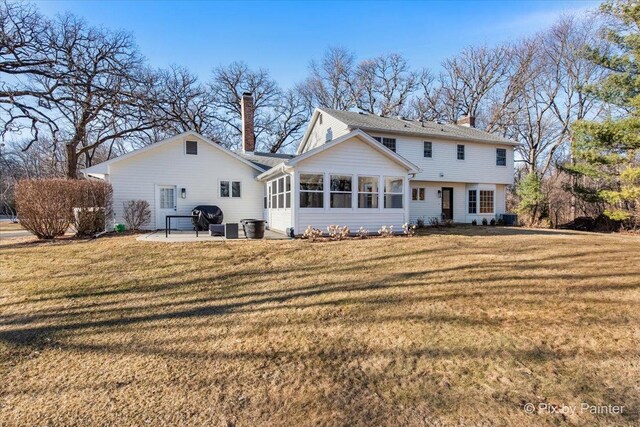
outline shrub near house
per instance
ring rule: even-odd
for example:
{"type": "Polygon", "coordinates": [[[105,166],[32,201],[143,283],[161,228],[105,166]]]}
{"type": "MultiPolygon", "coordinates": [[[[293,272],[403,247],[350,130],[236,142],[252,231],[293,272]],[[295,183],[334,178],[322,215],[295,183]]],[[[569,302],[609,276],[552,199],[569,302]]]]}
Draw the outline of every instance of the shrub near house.
{"type": "Polygon", "coordinates": [[[55,179],[20,180],[16,187],[16,199],[18,215],[22,226],[41,239],[50,239],[63,235],[72,225],[77,235],[86,236],[105,229],[106,220],[111,214],[111,199],[112,189],[108,183],[98,181],[55,179]]]}

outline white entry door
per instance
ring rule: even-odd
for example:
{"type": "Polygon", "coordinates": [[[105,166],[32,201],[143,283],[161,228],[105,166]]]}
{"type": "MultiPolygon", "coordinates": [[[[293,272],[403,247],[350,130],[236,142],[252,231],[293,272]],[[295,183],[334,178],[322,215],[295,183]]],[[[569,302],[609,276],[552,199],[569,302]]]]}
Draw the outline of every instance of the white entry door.
{"type": "MultiPolygon", "coordinates": [[[[177,210],[176,186],[157,186],[156,213],[156,227],[159,229],[165,229],[166,223],[166,216],[176,214],[177,210]]],[[[177,224],[177,219],[172,221],[172,228],[177,224]]]]}

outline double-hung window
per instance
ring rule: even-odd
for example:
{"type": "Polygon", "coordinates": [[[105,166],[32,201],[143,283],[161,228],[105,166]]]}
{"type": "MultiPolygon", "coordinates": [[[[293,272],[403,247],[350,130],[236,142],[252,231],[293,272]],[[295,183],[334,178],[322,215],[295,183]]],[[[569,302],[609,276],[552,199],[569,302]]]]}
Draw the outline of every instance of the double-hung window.
{"type": "Polygon", "coordinates": [[[236,181],[220,180],[219,183],[219,197],[224,198],[241,198],[241,181],[236,181]]]}
{"type": "Polygon", "coordinates": [[[323,182],[324,177],[323,174],[300,174],[300,208],[323,208],[324,183],[323,182]]]}
{"type": "Polygon", "coordinates": [[[330,208],[352,208],[352,177],[349,175],[330,175],[330,208]]]}
{"type": "Polygon", "coordinates": [[[457,147],[457,159],[460,160],[465,160],[465,145],[461,144],[458,144],[457,147]]]}
{"type": "Polygon", "coordinates": [[[480,208],[480,214],[490,214],[494,212],[494,191],[488,190],[479,190],[480,208]]]}
{"type": "Polygon", "coordinates": [[[378,177],[374,176],[358,176],[358,208],[378,208],[378,197],[379,193],[378,184],[378,177]]]}
{"type": "Polygon", "coordinates": [[[428,141],[424,141],[424,147],[423,154],[425,158],[432,158],[432,142],[428,141]]]}
{"type": "Polygon", "coordinates": [[[384,208],[403,208],[403,189],[404,181],[402,177],[385,177],[384,184],[384,208]]]}
{"type": "Polygon", "coordinates": [[[394,138],[380,137],[373,137],[376,141],[380,142],[386,147],[395,152],[396,150],[396,139],[394,138]]]}
{"type": "Polygon", "coordinates": [[[469,190],[468,193],[468,213],[471,214],[476,214],[477,212],[477,191],[475,190],[469,190]]]}
{"type": "Polygon", "coordinates": [[[497,148],[496,151],[496,165],[499,166],[506,166],[506,149],[502,148],[497,148]]]}

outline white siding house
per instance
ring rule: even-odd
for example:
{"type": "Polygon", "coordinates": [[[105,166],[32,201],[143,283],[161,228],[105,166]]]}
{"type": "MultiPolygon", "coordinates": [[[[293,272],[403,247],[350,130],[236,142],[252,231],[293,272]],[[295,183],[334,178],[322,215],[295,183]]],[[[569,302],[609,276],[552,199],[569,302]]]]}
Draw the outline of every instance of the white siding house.
{"type": "MultiPolygon", "coordinates": [[[[361,227],[374,232],[384,225],[400,230],[403,224],[421,219],[428,223],[434,218],[466,223],[492,219],[505,212],[507,186],[513,183],[515,142],[473,128],[473,120],[469,118],[463,125],[416,121],[320,108],[315,110],[295,155],[255,152],[255,137],[252,124],[253,100],[251,94],[242,94],[243,144],[241,153],[232,152],[193,132],[187,132],[86,169],[85,175],[104,179],[112,184],[114,193],[115,222],[123,222],[123,204],[131,200],[148,200],[152,211],[152,220],[147,229],[164,229],[166,214],[189,214],[196,205],[216,205],[222,209],[225,222],[236,222],[246,218],[265,219],[272,230],[300,234],[309,226],[325,230],[328,225],[345,225],[355,232],[361,227]]],[[[189,219],[177,224],[182,228],[191,228],[189,219]]]]}
{"type": "MultiPolygon", "coordinates": [[[[223,210],[225,222],[236,222],[244,218],[262,218],[262,207],[261,203],[263,195],[263,184],[257,181],[256,177],[262,170],[250,162],[224,149],[194,132],[188,132],[89,168],[84,171],[87,175],[102,178],[111,183],[113,190],[115,223],[123,223],[123,204],[131,200],[145,200],[149,202],[152,214],[151,222],[144,228],[151,229],[165,229],[165,215],[189,215],[196,205],[217,205],[223,210]],[[240,193],[226,195],[221,193],[221,186],[224,182],[239,183],[240,193]],[[187,154],[186,149],[187,140],[196,142],[197,154],[187,154]]],[[[189,219],[171,221],[182,229],[191,227],[189,219]]]]}

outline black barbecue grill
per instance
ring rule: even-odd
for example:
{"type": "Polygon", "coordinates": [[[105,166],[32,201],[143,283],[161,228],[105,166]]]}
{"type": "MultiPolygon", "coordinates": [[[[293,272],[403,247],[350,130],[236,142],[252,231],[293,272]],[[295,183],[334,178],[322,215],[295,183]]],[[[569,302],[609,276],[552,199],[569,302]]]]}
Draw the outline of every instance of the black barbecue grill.
{"type": "Polygon", "coordinates": [[[221,224],[223,220],[223,214],[222,210],[218,207],[214,205],[200,205],[195,207],[192,211],[193,216],[192,221],[194,228],[200,231],[208,230],[210,224],[221,224]]]}

